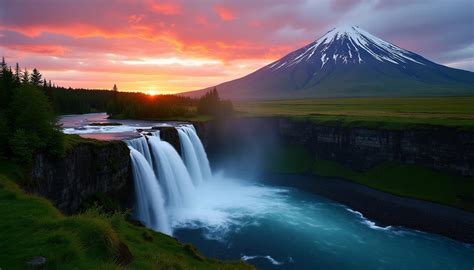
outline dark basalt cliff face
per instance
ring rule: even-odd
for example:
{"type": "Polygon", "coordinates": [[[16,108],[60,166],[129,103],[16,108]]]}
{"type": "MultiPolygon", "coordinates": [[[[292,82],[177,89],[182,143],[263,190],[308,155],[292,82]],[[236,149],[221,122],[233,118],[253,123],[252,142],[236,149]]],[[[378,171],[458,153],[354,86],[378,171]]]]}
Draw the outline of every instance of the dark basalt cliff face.
{"type": "Polygon", "coordinates": [[[160,132],[160,136],[161,140],[165,141],[171,144],[180,155],[181,153],[181,149],[178,132],[176,128],[172,127],[157,127],[153,129],[158,129],[160,132]]]}
{"type": "Polygon", "coordinates": [[[25,188],[27,191],[38,194],[47,198],[59,209],[63,212],[69,214],[77,212],[80,208],[82,203],[93,196],[99,194],[105,194],[108,198],[112,198],[125,205],[130,199],[133,189],[131,166],[128,147],[122,141],[111,141],[111,142],[95,144],[93,143],[80,143],[68,152],[66,157],[62,159],[54,158],[41,154],[36,156],[31,173],[31,182],[25,188]]]}
{"type": "Polygon", "coordinates": [[[388,161],[396,161],[405,164],[416,164],[427,168],[460,176],[474,177],[474,133],[447,127],[423,127],[400,130],[392,130],[380,128],[351,127],[337,124],[320,124],[307,121],[294,121],[282,118],[239,118],[220,123],[210,122],[200,124],[196,123],[198,133],[203,139],[211,159],[218,161],[224,155],[231,158],[230,152],[236,153],[231,163],[244,165],[239,171],[250,169],[255,162],[247,163],[244,159],[264,158],[266,150],[277,144],[297,144],[305,146],[315,158],[335,161],[349,168],[357,170],[366,170],[388,161]],[[239,154],[243,148],[248,152],[239,154]]]}
{"type": "Polygon", "coordinates": [[[422,127],[413,129],[397,130],[375,129],[320,125],[302,122],[279,121],[279,128],[281,135],[285,141],[293,142],[307,146],[310,151],[322,159],[337,161],[347,167],[359,170],[366,170],[387,161],[396,161],[406,164],[414,164],[435,170],[461,176],[474,176],[474,133],[460,131],[453,128],[441,127],[422,127]]]}

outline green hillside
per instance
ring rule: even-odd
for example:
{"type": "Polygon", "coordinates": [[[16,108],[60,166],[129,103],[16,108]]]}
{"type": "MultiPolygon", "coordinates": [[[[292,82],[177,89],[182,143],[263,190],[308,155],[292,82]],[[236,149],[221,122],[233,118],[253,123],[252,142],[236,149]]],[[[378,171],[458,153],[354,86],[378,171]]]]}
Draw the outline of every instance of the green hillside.
{"type": "Polygon", "coordinates": [[[63,215],[46,199],[25,193],[16,185],[14,180],[22,177],[22,171],[14,164],[4,160],[0,164],[0,214],[2,218],[0,224],[0,265],[1,269],[31,269],[28,263],[35,257],[40,256],[46,258],[46,264],[40,269],[254,269],[243,262],[224,262],[203,257],[191,244],[182,244],[172,237],[129,223],[123,213],[107,214],[94,207],[79,215],[67,216],[63,215]]]}

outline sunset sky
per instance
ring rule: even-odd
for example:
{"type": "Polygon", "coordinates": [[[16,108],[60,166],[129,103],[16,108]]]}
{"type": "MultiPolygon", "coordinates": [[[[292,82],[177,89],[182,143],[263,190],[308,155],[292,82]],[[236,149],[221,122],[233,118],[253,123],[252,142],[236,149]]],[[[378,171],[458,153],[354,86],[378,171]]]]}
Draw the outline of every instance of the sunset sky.
{"type": "Polygon", "coordinates": [[[86,0],[46,0],[40,1],[0,0],[0,52],[12,66],[16,62],[29,69],[37,67],[45,77],[62,86],[111,89],[115,82],[121,90],[151,91],[149,93],[172,93],[203,88],[245,75],[316,39],[335,26],[342,25],[357,25],[377,36],[404,48],[420,54],[438,63],[474,71],[474,0],[395,1],[359,0],[308,1],[298,0],[184,1],[120,0],[116,1],[86,0]]]}

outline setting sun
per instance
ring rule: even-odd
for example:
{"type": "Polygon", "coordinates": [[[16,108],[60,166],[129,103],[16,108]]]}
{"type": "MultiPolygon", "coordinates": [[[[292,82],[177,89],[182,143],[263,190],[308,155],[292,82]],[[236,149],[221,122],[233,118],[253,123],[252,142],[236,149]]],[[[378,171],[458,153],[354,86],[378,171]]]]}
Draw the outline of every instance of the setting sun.
{"type": "Polygon", "coordinates": [[[157,95],[158,93],[158,91],[154,90],[148,90],[147,93],[148,95],[153,96],[157,95]]]}

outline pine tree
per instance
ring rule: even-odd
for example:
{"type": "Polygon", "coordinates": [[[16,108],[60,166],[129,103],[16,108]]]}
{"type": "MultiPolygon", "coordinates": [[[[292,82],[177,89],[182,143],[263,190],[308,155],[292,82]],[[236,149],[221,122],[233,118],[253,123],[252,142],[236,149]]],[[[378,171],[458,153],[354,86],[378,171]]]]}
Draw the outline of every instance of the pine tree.
{"type": "Polygon", "coordinates": [[[34,68],[32,73],[31,76],[31,80],[30,78],[31,84],[32,84],[36,86],[39,86],[42,82],[42,76],[36,68],[34,68]]]}
{"type": "Polygon", "coordinates": [[[117,98],[118,89],[115,83],[112,90],[113,92],[113,97],[115,101],[117,98]]]}
{"type": "Polygon", "coordinates": [[[7,65],[5,61],[5,59],[6,58],[2,57],[2,62],[0,64],[1,70],[2,72],[7,69],[7,65]]]}
{"type": "Polygon", "coordinates": [[[1,67],[0,74],[0,110],[1,110],[7,105],[11,98],[12,90],[15,87],[14,82],[14,77],[12,71],[11,73],[11,68],[9,68],[5,62],[4,58],[2,58],[2,62],[0,64],[0,69],[1,67]]]}
{"type": "Polygon", "coordinates": [[[21,72],[20,69],[19,64],[17,61],[15,68],[15,72],[14,76],[16,83],[19,83],[20,81],[21,72]]]}
{"type": "Polygon", "coordinates": [[[25,69],[22,75],[21,82],[21,83],[27,85],[25,84],[29,84],[30,80],[29,79],[29,73],[27,69],[25,67],[25,69]]]}

